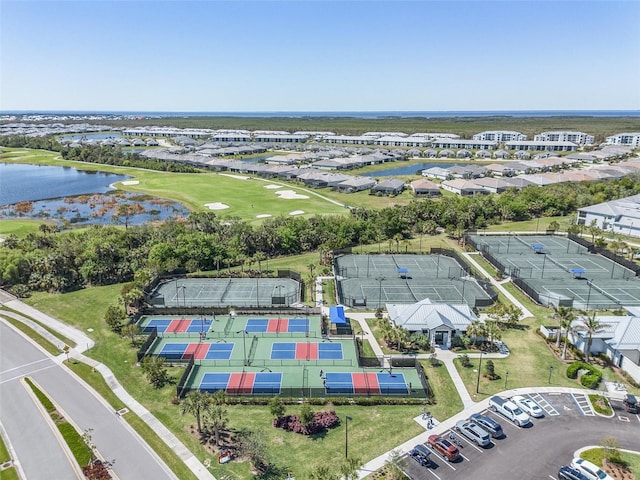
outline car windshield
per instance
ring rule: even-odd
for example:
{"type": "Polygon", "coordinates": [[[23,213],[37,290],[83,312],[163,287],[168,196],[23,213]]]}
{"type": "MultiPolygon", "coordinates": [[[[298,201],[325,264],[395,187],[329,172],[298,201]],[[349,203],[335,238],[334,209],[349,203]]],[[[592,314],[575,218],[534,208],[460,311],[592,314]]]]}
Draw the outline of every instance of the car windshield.
{"type": "Polygon", "coordinates": [[[607,478],[607,474],[603,471],[602,470],[598,470],[597,472],[598,478],[603,479],[607,478]]]}
{"type": "Polygon", "coordinates": [[[523,411],[518,407],[516,407],[513,411],[514,414],[517,415],[522,415],[523,413],[523,411]]]}
{"type": "Polygon", "coordinates": [[[445,448],[449,448],[454,446],[447,440],[442,439],[441,443],[445,448]]]}
{"type": "Polygon", "coordinates": [[[633,405],[637,404],[637,400],[636,397],[630,394],[627,397],[627,401],[628,403],[633,405]]]}

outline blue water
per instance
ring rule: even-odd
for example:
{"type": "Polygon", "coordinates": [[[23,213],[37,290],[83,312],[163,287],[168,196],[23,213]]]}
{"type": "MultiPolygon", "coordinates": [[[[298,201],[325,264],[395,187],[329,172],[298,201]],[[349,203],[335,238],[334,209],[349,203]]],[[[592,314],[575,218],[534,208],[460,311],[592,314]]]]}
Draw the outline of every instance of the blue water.
{"type": "Polygon", "coordinates": [[[343,117],[366,118],[409,118],[413,117],[430,118],[465,117],[492,117],[496,116],[513,117],[547,117],[570,116],[605,117],[640,117],[640,110],[504,110],[490,110],[486,111],[270,111],[248,112],[156,112],[148,111],[144,112],[126,111],[10,111],[0,111],[0,114],[13,114],[88,115],[92,114],[99,115],[134,115],[146,117],[179,117],[216,116],[247,117],[343,117]]]}
{"type": "Polygon", "coordinates": [[[111,132],[91,133],[86,133],[70,135],[65,136],[60,138],[60,141],[67,141],[84,140],[82,139],[91,140],[119,139],[122,136],[120,132],[115,132],[109,131],[111,132]]]}
{"type": "Polygon", "coordinates": [[[23,201],[33,201],[84,194],[97,193],[105,193],[112,189],[108,185],[128,179],[130,177],[104,172],[82,171],[66,167],[0,163],[0,205],[8,205],[23,201]]]}
{"type": "Polygon", "coordinates": [[[455,165],[460,166],[466,166],[466,164],[455,164],[433,163],[413,163],[413,164],[381,170],[362,174],[362,176],[375,177],[379,177],[399,175],[408,175],[419,174],[422,170],[434,167],[448,168],[455,165]]]}

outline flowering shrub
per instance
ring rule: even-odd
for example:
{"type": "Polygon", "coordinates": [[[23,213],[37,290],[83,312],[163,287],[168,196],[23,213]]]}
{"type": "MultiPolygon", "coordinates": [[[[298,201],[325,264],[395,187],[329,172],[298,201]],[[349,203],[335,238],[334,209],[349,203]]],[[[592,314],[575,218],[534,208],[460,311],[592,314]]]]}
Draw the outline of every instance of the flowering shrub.
{"type": "Polygon", "coordinates": [[[328,412],[320,411],[314,413],[314,418],[309,424],[303,425],[300,419],[297,415],[283,415],[273,420],[273,426],[277,428],[281,428],[285,430],[306,435],[318,434],[336,426],[340,423],[339,418],[334,411],[328,412]]]}
{"type": "Polygon", "coordinates": [[[89,465],[82,468],[83,473],[87,480],[111,480],[111,476],[108,470],[103,464],[100,460],[96,460],[89,465]]]}

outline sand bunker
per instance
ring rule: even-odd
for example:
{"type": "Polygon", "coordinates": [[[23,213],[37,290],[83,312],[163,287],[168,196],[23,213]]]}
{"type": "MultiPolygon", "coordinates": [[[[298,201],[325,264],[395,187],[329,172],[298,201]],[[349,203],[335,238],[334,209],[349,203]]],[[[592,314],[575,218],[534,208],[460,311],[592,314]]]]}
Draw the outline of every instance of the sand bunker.
{"type": "Polygon", "coordinates": [[[225,176],[237,179],[246,180],[250,179],[252,177],[230,174],[221,173],[218,175],[225,176]]]}
{"type": "Polygon", "coordinates": [[[293,211],[288,214],[290,215],[300,215],[306,213],[302,210],[295,210],[297,211],[293,211]]]}
{"type": "Polygon", "coordinates": [[[268,184],[264,186],[264,188],[271,189],[278,189],[283,187],[280,185],[270,184],[268,184]]]}
{"type": "Polygon", "coordinates": [[[285,199],[308,199],[309,197],[305,195],[298,194],[298,193],[292,190],[280,190],[275,192],[280,198],[285,199]]]}
{"type": "Polygon", "coordinates": [[[216,203],[207,203],[203,205],[211,210],[221,210],[229,208],[229,206],[225,204],[218,202],[214,202],[216,203]]]}
{"type": "Polygon", "coordinates": [[[128,180],[120,182],[122,183],[120,184],[124,185],[138,185],[139,183],[139,181],[137,180],[128,180]]]}
{"type": "Polygon", "coordinates": [[[270,214],[259,214],[255,216],[257,217],[255,218],[265,218],[272,217],[272,215],[270,214]]]}

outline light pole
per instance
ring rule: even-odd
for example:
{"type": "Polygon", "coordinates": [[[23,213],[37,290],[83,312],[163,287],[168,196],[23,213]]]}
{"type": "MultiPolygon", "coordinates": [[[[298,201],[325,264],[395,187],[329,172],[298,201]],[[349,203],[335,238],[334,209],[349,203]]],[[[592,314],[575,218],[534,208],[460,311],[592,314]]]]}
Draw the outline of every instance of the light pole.
{"type": "Polygon", "coordinates": [[[382,283],[385,279],[385,277],[378,277],[377,279],[379,282],[379,293],[378,304],[378,308],[381,308],[382,292],[382,283]]]}
{"type": "Polygon", "coordinates": [[[549,377],[548,381],[549,385],[551,381],[551,377],[553,370],[553,366],[549,366],[549,377]]]}
{"type": "Polygon", "coordinates": [[[505,384],[504,389],[507,390],[507,384],[509,373],[507,370],[505,373],[505,384]]]}
{"type": "Polygon", "coordinates": [[[585,310],[587,310],[587,312],[589,308],[590,294],[591,294],[592,282],[591,280],[587,280],[587,284],[589,285],[589,289],[587,298],[585,310]]]}
{"type": "Polygon", "coordinates": [[[243,365],[246,366],[247,366],[246,346],[246,330],[243,329],[243,330],[235,332],[237,333],[235,334],[242,333],[243,341],[243,365]]]}
{"type": "Polygon", "coordinates": [[[345,415],[345,458],[348,458],[348,422],[353,418],[347,415],[346,417],[345,415]]]}
{"type": "Polygon", "coordinates": [[[544,253],[543,260],[542,269],[541,278],[545,277],[544,276],[544,271],[546,259],[546,253],[544,253]]]}
{"type": "Polygon", "coordinates": [[[479,393],[479,385],[481,372],[482,358],[483,351],[481,349],[480,353],[480,357],[478,370],[477,379],[476,389],[476,393],[479,393]]]}

